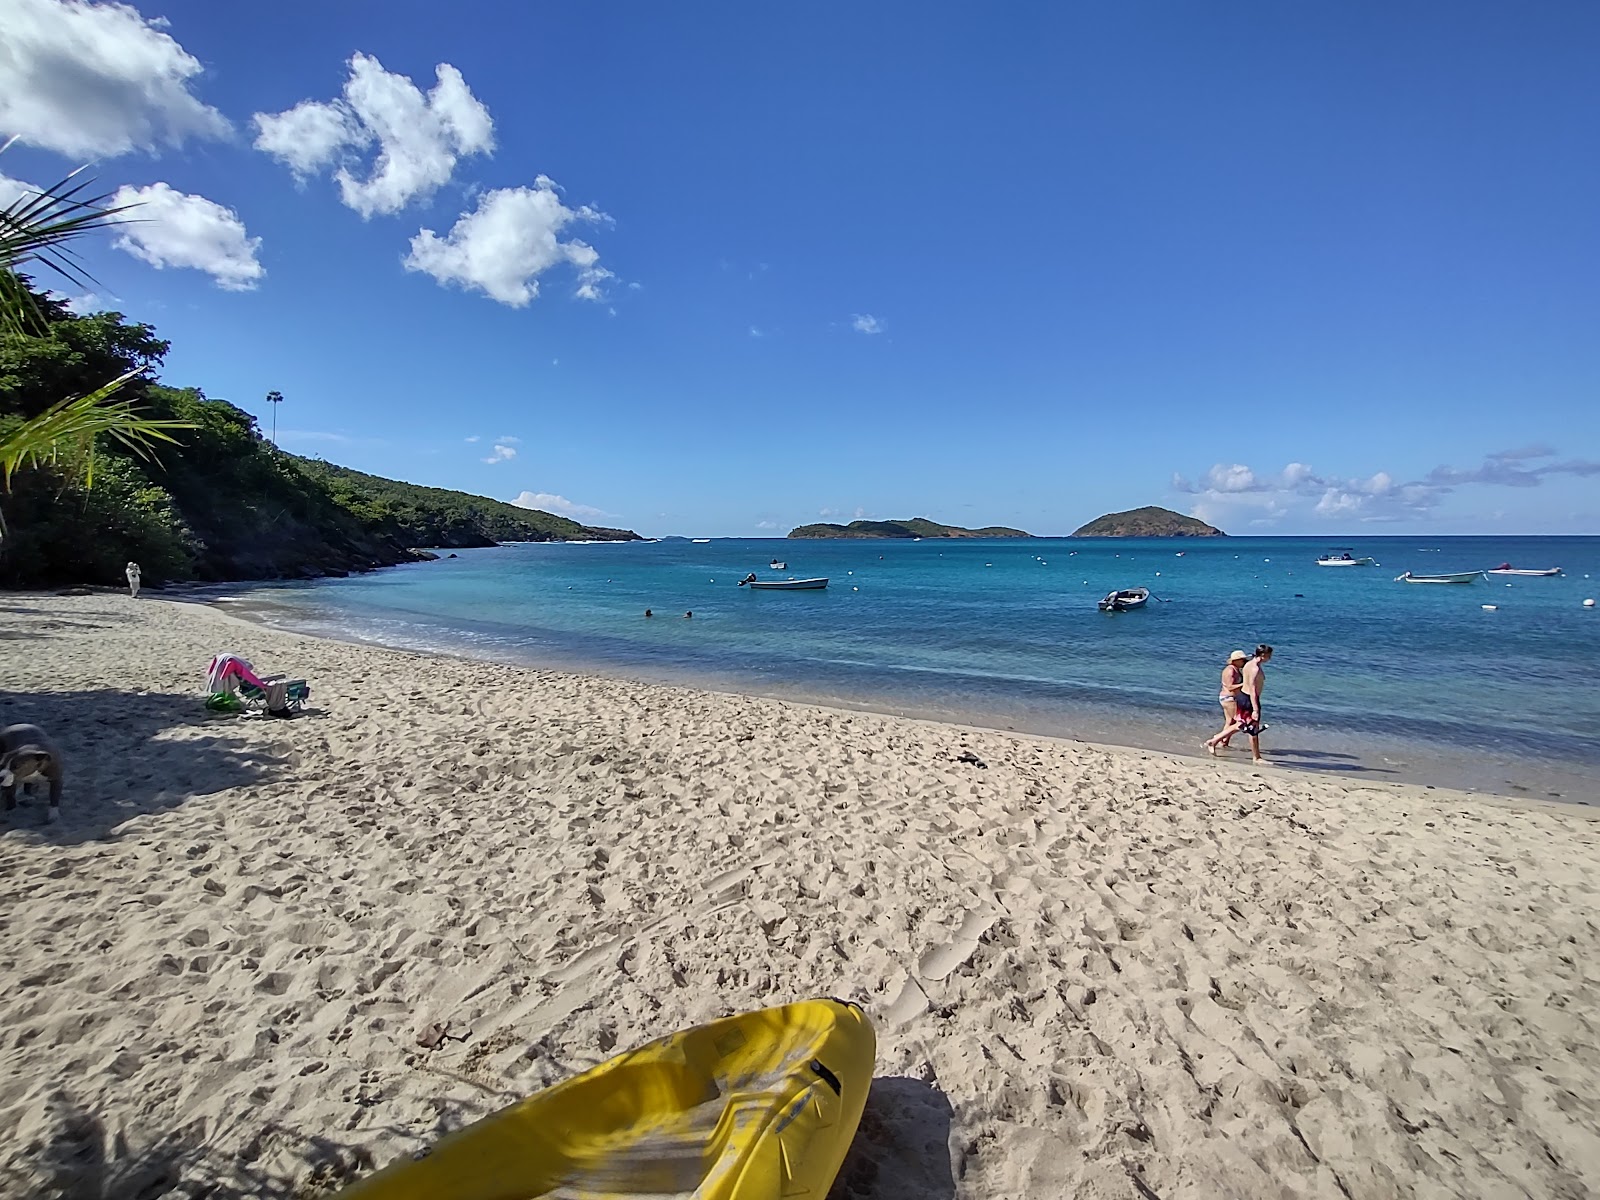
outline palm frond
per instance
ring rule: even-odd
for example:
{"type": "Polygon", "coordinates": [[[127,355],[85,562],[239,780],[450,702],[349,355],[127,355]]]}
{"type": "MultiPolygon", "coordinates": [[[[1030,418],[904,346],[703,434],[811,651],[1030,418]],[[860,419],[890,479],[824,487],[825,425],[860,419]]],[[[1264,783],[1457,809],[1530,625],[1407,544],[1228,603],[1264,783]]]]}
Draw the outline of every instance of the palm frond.
{"type": "Polygon", "coordinates": [[[154,443],[178,444],[170,431],[195,428],[192,422],[142,416],[134,399],[115,398],[115,394],[141,371],[133,370],[84,396],[60,402],[0,439],[0,482],[8,491],[13,473],[22,466],[56,463],[65,452],[75,452],[84,460],[85,486],[93,486],[94,442],[99,435],[108,435],[142,458],[154,458],[154,443]]]}
{"type": "MultiPolygon", "coordinates": [[[[0,327],[9,332],[28,333],[31,325],[44,324],[30,294],[15,274],[29,264],[39,264],[74,286],[89,287],[95,281],[82,266],[70,244],[83,235],[124,223],[124,215],[132,206],[110,204],[114,193],[95,192],[93,179],[78,179],[85,168],[78,168],[53,187],[25,192],[0,211],[0,273],[10,277],[0,283],[0,327]]],[[[1,153],[15,141],[15,137],[0,147],[1,153]]]]}

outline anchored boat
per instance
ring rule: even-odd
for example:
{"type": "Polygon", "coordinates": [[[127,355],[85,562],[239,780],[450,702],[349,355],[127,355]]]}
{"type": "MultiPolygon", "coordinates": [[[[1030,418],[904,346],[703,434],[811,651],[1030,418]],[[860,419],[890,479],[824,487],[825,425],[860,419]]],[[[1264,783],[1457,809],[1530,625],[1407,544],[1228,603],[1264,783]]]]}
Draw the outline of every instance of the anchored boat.
{"type": "Polygon", "coordinates": [[[748,586],[753,590],[820,590],[826,588],[829,581],[827,577],[783,580],[760,580],[752,573],[738,582],[740,587],[748,586]]]}
{"type": "Polygon", "coordinates": [[[1511,567],[1509,563],[1503,563],[1498,567],[1489,569],[1486,573],[1492,575],[1534,577],[1549,577],[1562,575],[1561,567],[1553,567],[1546,569],[1519,569],[1511,567]]]}
{"type": "Polygon", "coordinates": [[[1150,594],[1147,588],[1137,587],[1113,591],[1097,603],[1097,608],[1103,612],[1126,612],[1146,606],[1150,594]]]}
{"type": "Polygon", "coordinates": [[[1417,584],[1470,584],[1476,581],[1484,572],[1478,571],[1424,575],[1420,575],[1407,571],[1396,577],[1396,581],[1417,584]]]}
{"type": "Polygon", "coordinates": [[[1317,565],[1325,567],[1349,567],[1374,565],[1375,561],[1371,556],[1354,556],[1350,548],[1337,548],[1317,559],[1317,565]]]}

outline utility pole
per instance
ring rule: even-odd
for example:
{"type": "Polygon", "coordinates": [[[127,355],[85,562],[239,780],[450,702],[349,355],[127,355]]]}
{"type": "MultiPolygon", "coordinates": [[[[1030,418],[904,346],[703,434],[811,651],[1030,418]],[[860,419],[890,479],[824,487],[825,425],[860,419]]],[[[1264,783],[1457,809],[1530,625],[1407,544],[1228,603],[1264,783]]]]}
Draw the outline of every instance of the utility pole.
{"type": "Polygon", "coordinates": [[[273,390],[268,393],[266,397],[267,402],[272,406],[272,430],[271,439],[275,449],[277,448],[276,435],[276,420],[278,408],[284,399],[280,391],[273,390]]]}

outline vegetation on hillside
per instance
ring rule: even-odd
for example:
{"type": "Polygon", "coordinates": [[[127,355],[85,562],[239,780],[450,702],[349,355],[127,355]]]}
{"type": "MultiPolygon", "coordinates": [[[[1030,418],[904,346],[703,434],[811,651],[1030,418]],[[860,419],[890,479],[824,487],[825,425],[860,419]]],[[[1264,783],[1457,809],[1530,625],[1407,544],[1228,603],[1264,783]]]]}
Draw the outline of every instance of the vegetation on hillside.
{"type": "Polygon", "coordinates": [[[0,543],[0,587],[120,582],[123,564],[136,559],[149,582],[316,576],[415,560],[414,546],[484,546],[503,539],[632,538],[628,531],[594,530],[556,516],[464,494],[398,483],[281,453],[261,435],[253,415],[197,389],[165,387],[154,376],[169,347],[152,328],[111,312],[80,316],[18,279],[39,319],[36,326],[0,328],[0,444],[33,425],[63,398],[90,394],[109,380],[127,377],[116,398],[145,421],[162,422],[177,444],[132,446],[111,435],[58,441],[49,452],[19,463],[0,499],[4,536],[0,543]]]}
{"type": "Polygon", "coordinates": [[[1224,532],[1198,519],[1156,506],[1146,506],[1138,509],[1104,515],[1080,527],[1072,536],[1079,537],[1202,537],[1227,536],[1224,532]]]}
{"type": "Polygon", "coordinates": [[[1024,531],[1005,527],[995,526],[973,529],[941,524],[922,517],[897,521],[880,521],[858,520],[846,525],[827,523],[817,523],[800,526],[790,531],[788,538],[1024,538],[1032,536],[1024,531]]]}

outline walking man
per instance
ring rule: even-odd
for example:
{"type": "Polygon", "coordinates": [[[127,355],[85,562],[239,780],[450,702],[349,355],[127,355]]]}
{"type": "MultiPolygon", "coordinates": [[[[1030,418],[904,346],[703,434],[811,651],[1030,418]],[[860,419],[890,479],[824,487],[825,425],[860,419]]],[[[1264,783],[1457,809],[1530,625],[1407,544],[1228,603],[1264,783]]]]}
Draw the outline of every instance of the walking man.
{"type": "Polygon", "coordinates": [[[1260,749],[1259,736],[1263,726],[1262,698],[1265,682],[1264,665],[1272,659],[1273,649],[1270,645],[1258,644],[1254,656],[1246,662],[1243,672],[1243,687],[1237,697],[1237,708],[1240,730],[1248,735],[1254,763],[1260,764],[1264,762],[1260,749]]]}

